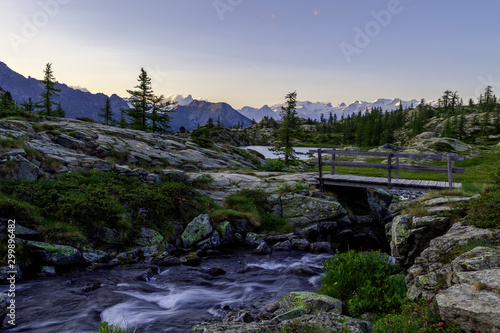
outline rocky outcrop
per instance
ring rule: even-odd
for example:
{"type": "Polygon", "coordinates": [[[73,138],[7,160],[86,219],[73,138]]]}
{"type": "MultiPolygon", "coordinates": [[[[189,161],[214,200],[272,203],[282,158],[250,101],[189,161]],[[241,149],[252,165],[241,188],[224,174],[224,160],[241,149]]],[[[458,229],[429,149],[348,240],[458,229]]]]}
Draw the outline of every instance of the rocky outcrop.
{"type": "Polygon", "coordinates": [[[269,317],[269,320],[254,321],[250,316],[242,317],[245,312],[236,314],[230,313],[224,317],[221,323],[204,323],[194,326],[192,331],[196,333],[207,332],[205,333],[228,332],[254,332],[262,333],[270,331],[277,331],[286,328],[294,330],[297,325],[315,327],[329,332],[332,331],[339,332],[344,330],[348,330],[352,332],[370,332],[372,325],[368,322],[341,315],[342,305],[341,301],[331,297],[310,292],[293,292],[282,297],[276,302],[265,306],[262,310],[260,317],[269,317]]]}
{"type": "Polygon", "coordinates": [[[500,331],[500,250],[484,247],[478,247],[452,260],[451,266],[451,281],[454,285],[447,289],[439,291],[436,297],[442,319],[447,321],[456,323],[461,329],[468,331],[478,329],[482,331],[496,332],[500,331]]]}
{"type": "Polygon", "coordinates": [[[450,258],[453,258],[454,252],[458,247],[480,242],[484,242],[493,244],[500,243],[500,232],[496,230],[482,229],[472,226],[465,225],[461,223],[455,223],[445,235],[435,238],[429,243],[429,247],[424,250],[415,260],[414,265],[409,268],[406,280],[408,291],[408,298],[413,299],[421,297],[429,297],[433,298],[439,290],[447,287],[451,287],[454,283],[452,279],[454,273],[450,258]]]}
{"type": "Polygon", "coordinates": [[[150,175],[144,170],[134,166],[139,165],[150,167],[173,167],[189,170],[203,170],[233,168],[255,168],[265,161],[260,154],[215,143],[208,149],[188,140],[174,136],[165,136],[133,130],[124,129],[66,118],[53,118],[53,120],[37,123],[36,130],[26,121],[0,119],[0,139],[7,139],[15,142],[16,147],[0,151],[0,170],[4,168],[4,177],[34,180],[44,176],[49,177],[79,169],[96,169],[106,171],[114,170],[118,172],[140,177],[146,181],[154,181],[155,175],[150,175]],[[4,167],[6,162],[15,163],[16,167],[4,167]]]}

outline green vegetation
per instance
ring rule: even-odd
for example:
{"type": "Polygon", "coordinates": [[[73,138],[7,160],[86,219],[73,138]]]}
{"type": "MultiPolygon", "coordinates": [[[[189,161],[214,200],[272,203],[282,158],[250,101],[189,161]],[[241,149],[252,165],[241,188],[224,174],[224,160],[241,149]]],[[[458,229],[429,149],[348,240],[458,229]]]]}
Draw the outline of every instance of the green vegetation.
{"type": "Polygon", "coordinates": [[[402,332],[417,333],[431,333],[438,332],[459,333],[461,332],[454,324],[450,325],[446,324],[441,320],[438,306],[436,302],[429,299],[425,300],[419,300],[416,302],[406,302],[402,308],[401,313],[390,313],[374,322],[373,331],[375,333],[398,333],[402,332]]]}
{"type": "Polygon", "coordinates": [[[101,322],[99,328],[100,329],[96,332],[94,333],[134,333],[138,332],[137,329],[132,330],[127,328],[125,329],[118,326],[112,325],[106,322],[101,322]]]}
{"type": "Polygon", "coordinates": [[[387,255],[377,252],[356,252],[351,250],[345,253],[339,254],[325,261],[324,266],[326,273],[322,286],[318,292],[341,300],[345,308],[345,312],[350,315],[356,317],[368,312],[380,314],[399,310],[405,298],[406,292],[405,279],[398,266],[390,261],[387,255]]]}
{"type": "Polygon", "coordinates": [[[499,248],[498,247],[499,244],[497,244],[482,240],[473,240],[463,245],[456,245],[453,249],[449,250],[441,250],[437,252],[439,257],[439,261],[444,264],[448,264],[452,262],[456,258],[461,255],[472,250],[477,247],[499,248]]]}
{"type": "Polygon", "coordinates": [[[125,243],[141,226],[147,226],[157,230],[168,238],[173,233],[172,222],[175,220],[187,223],[199,214],[208,211],[207,200],[185,182],[162,182],[150,185],[142,183],[137,179],[120,175],[113,172],[106,173],[94,171],[87,172],[79,171],[55,179],[34,182],[15,180],[0,180],[0,191],[2,195],[0,203],[0,215],[14,217],[27,226],[35,229],[41,233],[47,241],[64,242],[78,246],[98,243],[104,226],[117,230],[118,241],[125,243]]]}
{"type": "Polygon", "coordinates": [[[468,223],[483,228],[496,228],[500,227],[500,185],[486,189],[479,198],[473,200],[469,203],[468,218],[468,223]]]}
{"type": "Polygon", "coordinates": [[[300,121],[296,111],[296,104],[297,92],[292,92],[286,95],[286,105],[280,109],[282,109],[280,114],[281,118],[281,126],[277,128],[275,132],[277,143],[273,148],[269,149],[276,153],[284,155],[284,162],[287,167],[292,160],[297,159],[296,154],[293,148],[294,143],[293,140],[299,138],[300,134],[300,121]]]}
{"type": "MultiPolygon", "coordinates": [[[[140,83],[134,87],[138,90],[126,90],[131,96],[129,100],[132,106],[130,109],[122,110],[122,116],[119,123],[119,127],[129,127],[133,129],[145,131],[151,131],[155,133],[162,134],[170,133],[170,116],[167,114],[175,110],[171,101],[165,101],[164,95],[159,96],[155,95],[152,88],[151,79],[142,67],[137,81],[140,83]],[[130,119],[130,124],[126,123],[125,115],[130,119]]],[[[103,110],[105,115],[108,112],[103,110]]],[[[105,106],[105,109],[109,107],[105,106]]]]}

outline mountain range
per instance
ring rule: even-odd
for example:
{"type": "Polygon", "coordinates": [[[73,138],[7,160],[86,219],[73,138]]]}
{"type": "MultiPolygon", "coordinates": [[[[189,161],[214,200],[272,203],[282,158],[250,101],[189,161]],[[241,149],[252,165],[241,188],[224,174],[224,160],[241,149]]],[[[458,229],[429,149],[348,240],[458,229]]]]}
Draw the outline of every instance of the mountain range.
{"type": "MultiPolygon", "coordinates": [[[[246,106],[239,110],[234,109],[228,103],[212,103],[204,100],[194,99],[190,94],[186,97],[179,95],[170,95],[167,99],[178,104],[177,108],[171,115],[171,127],[175,132],[182,126],[189,131],[206,123],[210,117],[216,123],[219,118],[221,123],[227,126],[235,126],[242,123],[244,127],[250,126],[252,120],[259,121],[265,116],[279,119],[281,107],[286,104],[265,105],[260,108],[246,106]]],[[[319,120],[322,113],[327,119],[330,113],[337,114],[337,119],[375,107],[381,107],[383,111],[391,111],[398,108],[401,102],[404,108],[418,105],[419,101],[415,100],[405,101],[397,99],[379,99],[373,102],[357,101],[350,104],[341,103],[334,107],[331,103],[303,101],[297,101],[297,112],[300,117],[319,120]]],[[[104,106],[107,96],[101,93],[93,94],[84,88],[78,87],[71,87],[61,83],[57,83],[55,88],[62,89],[55,101],[60,102],[68,118],[85,117],[99,120],[98,114],[103,112],[99,110],[104,106]]],[[[39,101],[44,85],[38,80],[31,77],[27,78],[11,69],[4,63],[0,61],[0,88],[10,92],[14,100],[18,103],[22,103],[30,98],[34,101],[39,101]]],[[[119,118],[121,109],[129,108],[127,101],[114,93],[110,96],[111,106],[115,119],[119,118]]]]}

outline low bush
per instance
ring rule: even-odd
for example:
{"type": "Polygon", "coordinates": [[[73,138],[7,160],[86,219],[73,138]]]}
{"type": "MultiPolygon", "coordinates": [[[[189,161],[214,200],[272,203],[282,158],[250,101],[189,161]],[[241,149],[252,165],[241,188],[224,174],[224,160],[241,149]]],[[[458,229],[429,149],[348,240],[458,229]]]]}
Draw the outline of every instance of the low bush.
{"type": "Polygon", "coordinates": [[[389,314],[377,320],[374,324],[372,332],[377,333],[398,333],[403,332],[414,333],[429,333],[440,332],[457,333],[462,332],[453,325],[449,325],[441,321],[439,309],[435,301],[429,299],[425,300],[419,300],[416,302],[406,302],[402,308],[402,311],[398,314],[389,314]]]}
{"type": "Polygon", "coordinates": [[[325,261],[324,268],[326,275],[322,279],[322,286],[318,292],[342,300],[346,314],[357,317],[365,313],[385,313],[399,309],[405,298],[406,290],[404,274],[399,274],[400,268],[390,260],[388,256],[379,252],[356,252],[352,250],[345,253],[339,254],[325,261]]]}
{"type": "Polygon", "coordinates": [[[266,160],[266,162],[262,165],[260,169],[264,171],[275,172],[282,172],[287,170],[287,167],[284,161],[280,159],[275,159],[277,160],[266,160]]]}
{"type": "Polygon", "coordinates": [[[133,333],[137,332],[137,329],[133,330],[126,328],[122,328],[118,326],[112,325],[106,322],[101,322],[98,331],[93,333],[133,333]]]}
{"type": "Polygon", "coordinates": [[[476,199],[469,202],[468,215],[467,220],[469,224],[482,228],[496,228],[500,227],[500,185],[495,186],[487,189],[476,199]]]}

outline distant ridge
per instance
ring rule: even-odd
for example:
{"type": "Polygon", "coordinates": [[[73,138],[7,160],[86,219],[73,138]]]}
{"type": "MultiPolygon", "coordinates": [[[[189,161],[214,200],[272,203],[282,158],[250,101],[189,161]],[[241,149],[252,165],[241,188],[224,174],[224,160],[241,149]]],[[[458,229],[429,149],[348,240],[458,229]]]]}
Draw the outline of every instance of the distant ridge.
{"type": "MultiPolygon", "coordinates": [[[[53,100],[60,102],[62,107],[66,112],[67,118],[86,117],[98,120],[98,114],[103,112],[99,109],[104,106],[105,101],[108,96],[101,93],[94,94],[77,89],[72,88],[64,84],[57,83],[56,88],[61,89],[60,95],[53,100]]],[[[0,61],[0,87],[10,92],[14,100],[18,103],[22,103],[30,98],[34,101],[38,101],[43,90],[43,84],[33,77],[26,78],[22,75],[12,70],[4,63],[0,61]]],[[[112,109],[116,119],[120,113],[120,108],[128,108],[127,103],[121,98],[114,93],[110,98],[112,109]]]]}

